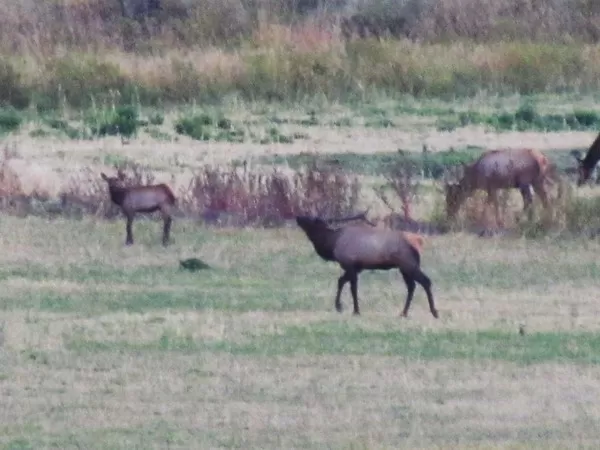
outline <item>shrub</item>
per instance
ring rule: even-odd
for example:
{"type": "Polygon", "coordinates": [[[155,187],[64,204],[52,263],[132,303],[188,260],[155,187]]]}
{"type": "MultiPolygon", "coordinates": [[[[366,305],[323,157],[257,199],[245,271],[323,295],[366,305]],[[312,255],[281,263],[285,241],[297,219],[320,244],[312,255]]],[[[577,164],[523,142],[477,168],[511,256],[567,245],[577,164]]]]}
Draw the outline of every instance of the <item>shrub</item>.
{"type": "Polygon", "coordinates": [[[9,61],[5,59],[0,59],[0,105],[11,106],[20,109],[27,107],[30,101],[30,93],[23,83],[21,75],[9,61]]]}
{"type": "Polygon", "coordinates": [[[217,168],[206,166],[194,179],[188,191],[182,194],[181,204],[183,209],[196,212],[205,222],[233,226],[280,226],[298,214],[316,214],[333,217],[350,214],[355,211],[359,196],[360,184],[356,178],[343,173],[314,167],[307,168],[303,171],[288,175],[276,170],[271,173],[263,174],[233,167],[224,170],[217,168]]]}
{"type": "Polygon", "coordinates": [[[99,135],[97,136],[116,135],[123,135],[121,136],[129,137],[137,133],[138,123],[138,113],[135,107],[129,105],[125,106],[120,106],[107,112],[99,117],[95,117],[95,123],[92,127],[92,133],[99,135]]]}
{"type": "Polygon", "coordinates": [[[222,116],[217,118],[205,113],[201,113],[190,117],[183,117],[178,120],[175,125],[175,131],[180,134],[187,135],[193,139],[205,141],[210,140],[236,142],[244,142],[245,138],[245,130],[235,127],[232,121],[222,116]]]}
{"type": "Polygon", "coordinates": [[[2,108],[0,111],[0,133],[5,132],[10,132],[15,130],[20,127],[22,122],[22,118],[17,111],[11,108],[2,108]]]}

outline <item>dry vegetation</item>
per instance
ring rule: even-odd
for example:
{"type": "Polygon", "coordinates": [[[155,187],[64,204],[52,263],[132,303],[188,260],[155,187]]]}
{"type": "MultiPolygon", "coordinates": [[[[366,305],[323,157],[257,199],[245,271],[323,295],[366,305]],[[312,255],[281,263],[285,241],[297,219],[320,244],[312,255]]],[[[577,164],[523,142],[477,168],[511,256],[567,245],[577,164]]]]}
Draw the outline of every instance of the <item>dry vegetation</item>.
{"type": "MultiPolygon", "coordinates": [[[[304,2],[270,2],[259,7],[255,2],[242,0],[195,2],[190,6],[178,0],[163,0],[162,10],[145,17],[133,14],[123,16],[118,0],[93,0],[40,3],[32,0],[16,3],[8,0],[0,3],[0,101],[21,108],[32,104],[40,110],[87,106],[107,102],[161,104],[193,101],[218,102],[227,94],[249,99],[293,101],[316,96],[342,100],[364,99],[376,91],[426,96],[473,95],[481,91],[505,92],[590,91],[599,87],[598,42],[600,13],[595,2],[580,0],[556,0],[539,7],[534,0],[475,1],[467,0],[369,0],[342,8],[344,2],[321,2],[325,8],[314,10],[309,7],[296,11],[304,2]]],[[[143,3],[148,0],[122,0],[127,4],[143,3]]]]}

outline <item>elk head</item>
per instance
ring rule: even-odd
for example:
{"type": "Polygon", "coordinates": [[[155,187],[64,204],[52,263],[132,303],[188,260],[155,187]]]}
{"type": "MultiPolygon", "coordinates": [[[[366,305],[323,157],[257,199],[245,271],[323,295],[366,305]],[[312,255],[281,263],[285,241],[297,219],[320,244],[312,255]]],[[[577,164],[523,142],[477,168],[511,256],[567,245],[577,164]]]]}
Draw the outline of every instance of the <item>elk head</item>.
{"type": "Polygon", "coordinates": [[[589,180],[591,173],[593,169],[585,166],[584,159],[581,155],[581,151],[576,150],[571,151],[571,155],[576,159],[577,163],[577,185],[578,187],[582,185],[589,180]]]}
{"type": "Polygon", "coordinates": [[[109,187],[112,187],[121,188],[125,187],[125,183],[126,179],[125,174],[121,171],[119,171],[117,177],[109,177],[101,171],[101,178],[105,181],[106,181],[109,187]]]}
{"type": "Polygon", "coordinates": [[[443,179],[444,187],[444,191],[446,202],[446,213],[448,217],[454,217],[457,213],[464,198],[466,192],[463,180],[465,173],[466,164],[464,162],[462,165],[456,168],[450,169],[444,173],[443,179]]]}

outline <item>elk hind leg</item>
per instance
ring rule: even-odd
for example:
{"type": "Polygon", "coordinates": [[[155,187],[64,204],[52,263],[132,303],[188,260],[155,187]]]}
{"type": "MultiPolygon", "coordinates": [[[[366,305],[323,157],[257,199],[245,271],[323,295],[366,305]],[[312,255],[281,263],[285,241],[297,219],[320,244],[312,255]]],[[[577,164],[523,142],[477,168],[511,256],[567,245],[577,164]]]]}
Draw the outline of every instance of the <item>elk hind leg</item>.
{"type": "Polygon", "coordinates": [[[414,280],[422,286],[426,293],[431,313],[436,320],[439,316],[437,309],[435,308],[435,304],[431,288],[432,284],[430,278],[426,275],[419,269],[417,269],[413,276],[414,280]]]}
{"type": "Polygon", "coordinates": [[[401,317],[408,317],[408,311],[410,307],[416,286],[416,280],[406,272],[401,269],[400,268],[400,272],[403,278],[406,285],[407,291],[407,295],[402,313],[401,312],[401,317]]]}
{"type": "Polygon", "coordinates": [[[353,309],[354,307],[353,315],[360,315],[358,299],[357,290],[358,292],[358,271],[353,271],[349,273],[349,277],[351,292],[353,299],[353,309]]]}

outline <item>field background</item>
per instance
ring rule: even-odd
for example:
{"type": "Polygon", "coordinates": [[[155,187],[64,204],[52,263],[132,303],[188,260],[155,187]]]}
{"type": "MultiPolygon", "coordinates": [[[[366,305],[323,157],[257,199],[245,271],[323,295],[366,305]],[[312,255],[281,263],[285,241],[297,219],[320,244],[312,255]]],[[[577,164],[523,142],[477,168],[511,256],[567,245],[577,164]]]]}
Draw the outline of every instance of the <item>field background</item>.
{"type": "MultiPolygon", "coordinates": [[[[251,173],[293,172],[310,162],[337,167],[361,181],[360,199],[351,208],[368,208],[371,220],[391,213],[373,189],[385,182],[386,169],[403,156],[446,155],[452,149],[469,159],[491,147],[533,147],[546,152],[572,186],[573,149],[587,150],[600,129],[599,9],[596,2],[580,0],[483,2],[464,0],[328,2],[162,1],[162,10],[145,13],[156,2],[93,0],[44,2],[0,0],[0,136],[4,151],[0,163],[0,396],[0,446],[7,449],[70,448],[365,448],[595,448],[600,438],[600,308],[598,293],[600,243],[586,232],[600,230],[600,206],[596,184],[570,190],[560,218],[532,237],[517,226],[512,234],[483,239],[465,229],[426,238],[421,265],[431,278],[440,320],[431,318],[423,291],[418,288],[407,320],[399,317],[406,293],[398,272],[363,273],[359,285],[361,317],[352,317],[349,291],[343,292],[344,313],[335,313],[333,302],[339,267],[322,262],[297,227],[217,227],[197,217],[175,217],[170,247],[160,246],[160,221],[139,219],[134,224],[135,246],[125,248],[125,220],[102,213],[108,195],[99,175],[140,165],[158,181],[168,182],[181,197],[204,167],[240,168],[245,160],[251,173]],[[99,213],[70,214],[62,201],[66,194],[91,202],[99,213]],[[212,268],[194,273],[179,268],[180,259],[199,257],[212,268]],[[13,207],[18,198],[28,204],[25,210],[13,207]]],[[[438,221],[444,212],[440,178],[424,177],[412,203],[413,219],[438,221]]],[[[506,204],[513,218],[522,206],[515,192],[506,204]]],[[[393,197],[395,213],[402,203],[393,197]]]]}

